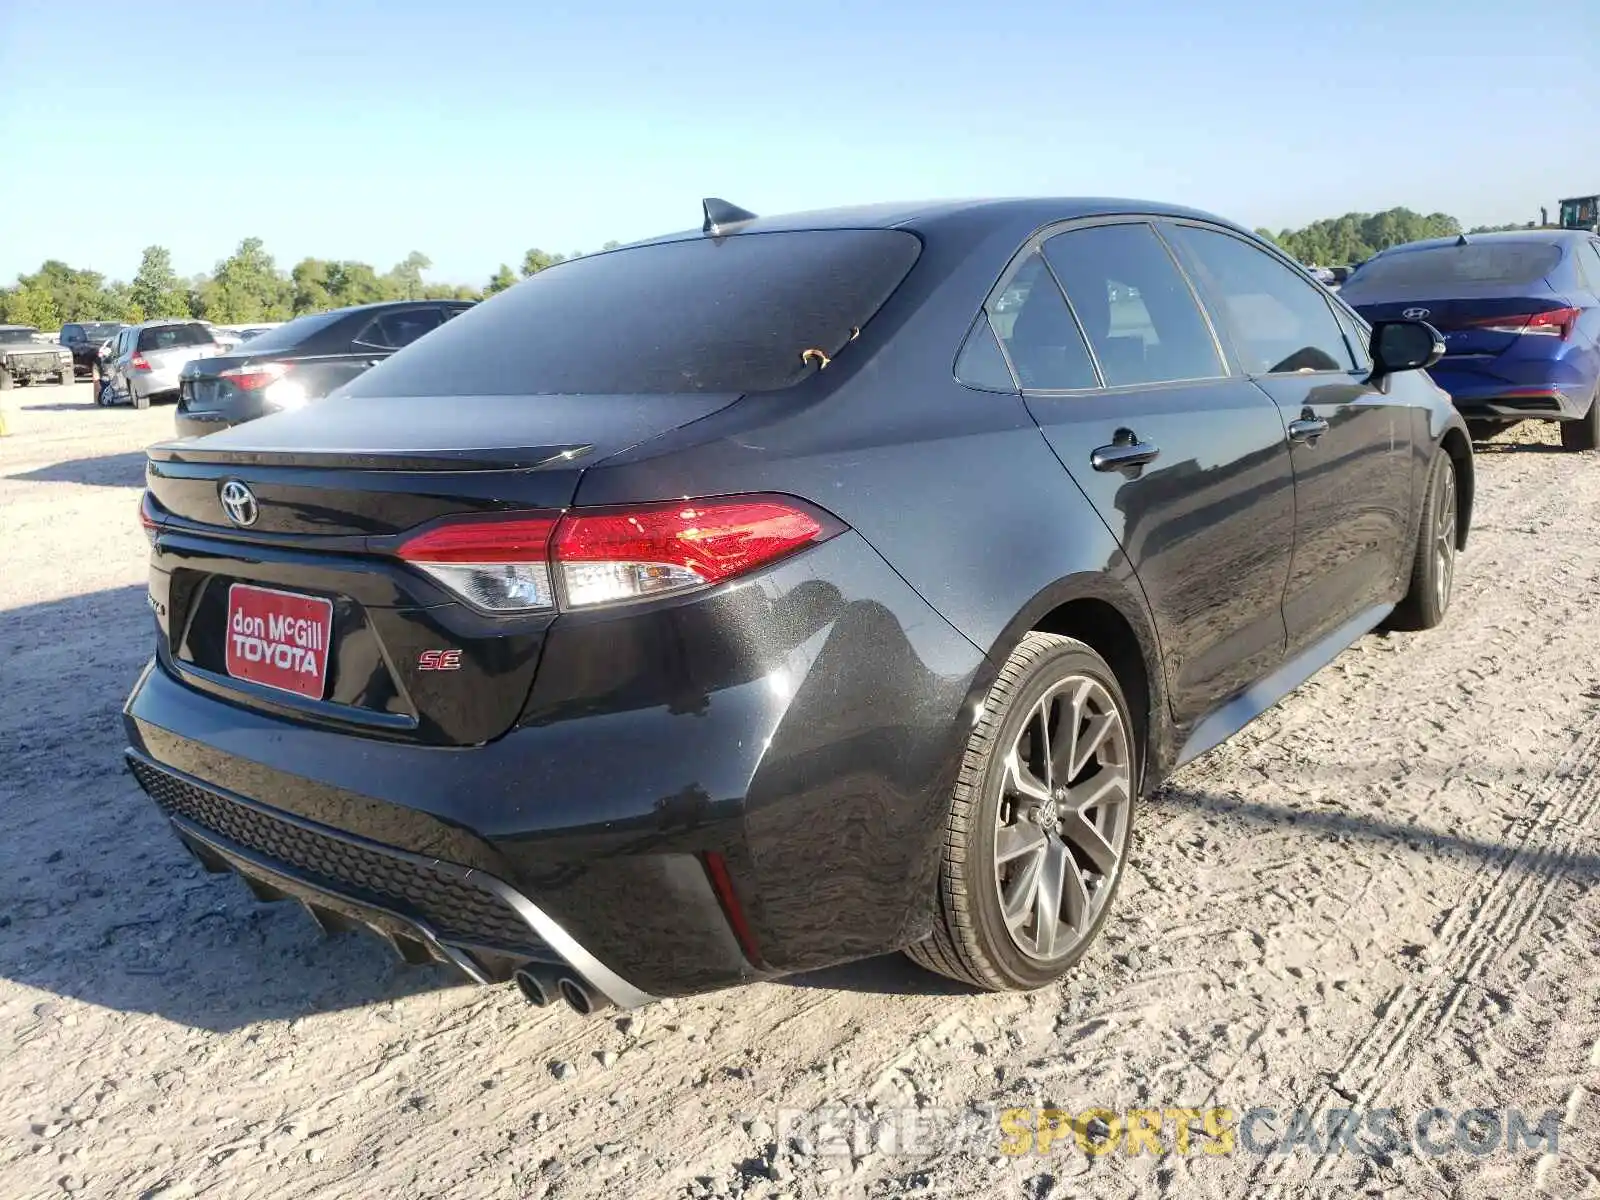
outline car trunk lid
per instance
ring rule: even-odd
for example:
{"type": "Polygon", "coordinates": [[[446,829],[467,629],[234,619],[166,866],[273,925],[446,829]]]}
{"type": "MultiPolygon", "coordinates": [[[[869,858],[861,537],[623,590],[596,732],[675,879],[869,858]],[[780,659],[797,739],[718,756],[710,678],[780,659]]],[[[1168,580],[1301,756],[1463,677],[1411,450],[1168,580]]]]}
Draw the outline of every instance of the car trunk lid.
{"type": "Polygon", "coordinates": [[[1414,319],[1426,321],[1444,334],[1447,357],[1496,357],[1512,347],[1524,336],[1560,336],[1559,327],[1548,323],[1553,316],[1566,311],[1567,301],[1547,293],[1529,295],[1468,293],[1442,298],[1419,289],[1417,293],[1387,297],[1381,302],[1356,302],[1355,307],[1368,321],[1414,319]]]}
{"type": "Polygon", "coordinates": [[[583,470],[601,459],[723,408],[737,398],[734,393],[683,395],[426,397],[339,397],[201,439],[151,447],[147,472],[149,511],[156,527],[151,589],[167,662],[194,686],[249,706],[376,736],[459,746],[487,741],[509,729],[526,699],[554,610],[500,614],[479,609],[393,553],[404,532],[444,517],[521,510],[558,511],[570,505],[583,470]]]}

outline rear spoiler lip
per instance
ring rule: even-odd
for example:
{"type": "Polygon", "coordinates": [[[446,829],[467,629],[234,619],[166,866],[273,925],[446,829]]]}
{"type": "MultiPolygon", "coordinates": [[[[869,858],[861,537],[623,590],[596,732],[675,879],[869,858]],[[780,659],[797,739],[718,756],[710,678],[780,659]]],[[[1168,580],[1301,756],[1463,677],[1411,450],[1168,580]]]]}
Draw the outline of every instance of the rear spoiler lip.
{"type": "Polygon", "coordinates": [[[570,463],[591,453],[594,447],[588,444],[526,447],[493,447],[453,449],[377,451],[211,449],[181,442],[156,443],[145,451],[152,466],[162,463],[246,468],[257,467],[320,468],[372,471],[430,471],[451,472],[531,470],[570,463]]]}

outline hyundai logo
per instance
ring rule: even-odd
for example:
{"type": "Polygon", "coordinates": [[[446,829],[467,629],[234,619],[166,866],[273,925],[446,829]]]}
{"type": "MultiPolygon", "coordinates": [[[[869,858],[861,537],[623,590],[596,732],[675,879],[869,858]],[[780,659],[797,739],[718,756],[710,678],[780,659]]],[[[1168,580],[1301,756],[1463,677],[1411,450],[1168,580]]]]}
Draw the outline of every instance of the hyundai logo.
{"type": "Polygon", "coordinates": [[[1430,309],[1423,307],[1412,307],[1404,310],[1402,314],[1403,317],[1410,320],[1422,320],[1429,316],[1430,309]]]}
{"type": "Polygon", "coordinates": [[[228,518],[236,525],[243,527],[251,526],[257,521],[259,514],[258,504],[252,492],[243,482],[236,480],[229,480],[220,485],[220,497],[221,503],[228,518]]]}

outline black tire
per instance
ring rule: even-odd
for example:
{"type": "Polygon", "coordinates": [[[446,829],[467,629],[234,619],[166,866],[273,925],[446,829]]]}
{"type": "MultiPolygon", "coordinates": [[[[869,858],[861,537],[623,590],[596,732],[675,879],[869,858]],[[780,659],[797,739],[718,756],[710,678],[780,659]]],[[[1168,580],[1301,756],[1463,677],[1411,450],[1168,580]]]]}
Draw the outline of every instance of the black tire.
{"type": "Polygon", "coordinates": [[[21,376],[15,378],[15,387],[29,387],[33,381],[31,376],[21,376]]]}
{"type": "MultiPolygon", "coordinates": [[[[1060,635],[1029,633],[1010,656],[985,700],[983,714],[969,739],[947,818],[934,927],[928,937],[905,951],[919,966],[978,988],[995,991],[1030,990],[1050,985],[1067,972],[1093,943],[1110,912],[1127,859],[1143,753],[1118,680],[1103,658],[1086,644],[1060,635]],[[1071,931],[1075,940],[1058,956],[1043,960],[1026,952],[1008,929],[1002,914],[996,839],[1002,812],[1006,762],[1041,703],[1062,681],[1085,678],[1100,686],[1094,694],[1110,700],[1123,732],[1118,753],[1127,772],[1125,796],[1107,808],[1123,807],[1116,833],[1105,839],[1117,853],[1110,875],[1097,875],[1084,929],[1071,931]]],[[[1023,823],[1012,813],[1013,829],[1023,823]]]]}
{"type": "Polygon", "coordinates": [[[60,372],[57,382],[61,386],[70,386],[74,385],[76,381],[74,372],[70,369],[60,372]]]}
{"type": "Polygon", "coordinates": [[[150,396],[146,393],[142,394],[130,388],[129,393],[132,405],[135,409],[149,409],[151,402],[150,396]]]}
{"type": "Polygon", "coordinates": [[[1455,558],[1459,540],[1459,493],[1454,459],[1441,447],[1431,468],[1424,494],[1423,510],[1420,515],[1409,590],[1387,623],[1393,629],[1415,631],[1434,628],[1442,622],[1452,596],[1455,558]]]}
{"type": "Polygon", "coordinates": [[[1588,451],[1600,448],[1600,390],[1597,390],[1585,416],[1579,419],[1560,422],[1561,443],[1564,449],[1570,451],[1588,451]]]}

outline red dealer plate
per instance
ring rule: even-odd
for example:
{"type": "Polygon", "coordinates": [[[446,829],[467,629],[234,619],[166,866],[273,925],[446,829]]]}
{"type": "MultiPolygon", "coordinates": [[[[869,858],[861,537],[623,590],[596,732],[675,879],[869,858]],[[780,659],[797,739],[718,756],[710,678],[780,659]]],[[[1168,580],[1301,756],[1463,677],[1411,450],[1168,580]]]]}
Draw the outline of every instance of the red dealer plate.
{"type": "Polygon", "coordinates": [[[226,670],[230,676],[316,699],[324,697],[332,619],[332,602],[326,599],[235,583],[229,589],[226,670]]]}

